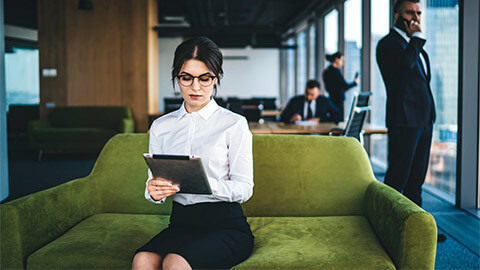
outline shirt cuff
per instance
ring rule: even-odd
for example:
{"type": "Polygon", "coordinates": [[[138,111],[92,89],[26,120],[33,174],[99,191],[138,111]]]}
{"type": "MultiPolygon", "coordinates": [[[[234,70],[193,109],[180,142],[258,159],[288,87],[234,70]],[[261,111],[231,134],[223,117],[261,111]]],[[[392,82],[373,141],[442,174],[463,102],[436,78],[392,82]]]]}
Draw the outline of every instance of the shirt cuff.
{"type": "Polygon", "coordinates": [[[145,191],[145,198],[149,201],[156,204],[163,204],[165,202],[166,198],[164,198],[158,201],[153,199],[150,195],[147,189],[145,191]]]}
{"type": "Polygon", "coordinates": [[[412,37],[415,37],[420,38],[425,40],[426,38],[424,33],[422,32],[414,32],[412,35],[412,37]]]}

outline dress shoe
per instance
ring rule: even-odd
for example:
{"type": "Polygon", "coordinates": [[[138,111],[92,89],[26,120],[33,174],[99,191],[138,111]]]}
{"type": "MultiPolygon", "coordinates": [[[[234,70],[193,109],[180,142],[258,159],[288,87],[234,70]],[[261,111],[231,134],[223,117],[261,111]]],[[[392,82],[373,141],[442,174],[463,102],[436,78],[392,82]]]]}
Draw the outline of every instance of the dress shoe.
{"type": "Polygon", "coordinates": [[[446,235],[439,233],[438,232],[437,238],[437,242],[444,242],[446,239],[447,238],[446,235]]]}

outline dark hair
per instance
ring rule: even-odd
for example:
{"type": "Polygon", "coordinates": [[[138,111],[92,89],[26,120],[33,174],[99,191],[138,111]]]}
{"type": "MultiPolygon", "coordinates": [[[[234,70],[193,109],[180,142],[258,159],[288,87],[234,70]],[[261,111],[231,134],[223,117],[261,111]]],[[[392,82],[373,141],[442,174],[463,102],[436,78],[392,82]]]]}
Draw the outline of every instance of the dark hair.
{"type": "Polygon", "coordinates": [[[397,0],[394,5],[393,11],[395,12],[393,13],[399,13],[399,10],[402,4],[405,2],[419,3],[419,0],[397,0]]]}
{"type": "Polygon", "coordinates": [[[315,80],[308,80],[306,84],[306,89],[311,89],[316,88],[314,87],[320,88],[320,84],[319,81],[315,80]]]}
{"type": "MultiPolygon", "coordinates": [[[[174,89],[175,87],[175,80],[181,69],[184,63],[189,60],[194,59],[198,60],[204,63],[211,72],[213,72],[217,79],[217,84],[220,84],[220,80],[223,75],[222,62],[223,64],[223,56],[219,48],[213,41],[206,37],[196,37],[187,40],[183,42],[176,48],[172,67],[171,78],[174,89]]],[[[216,95],[217,88],[216,85],[214,86],[215,94],[216,95]]]]}
{"type": "Polygon", "coordinates": [[[328,55],[328,53],[325,57],[328,62],[332,63],[337,59],[342,57],[344,55],[340,52],[336,52],[336,53],[328,55]]]}

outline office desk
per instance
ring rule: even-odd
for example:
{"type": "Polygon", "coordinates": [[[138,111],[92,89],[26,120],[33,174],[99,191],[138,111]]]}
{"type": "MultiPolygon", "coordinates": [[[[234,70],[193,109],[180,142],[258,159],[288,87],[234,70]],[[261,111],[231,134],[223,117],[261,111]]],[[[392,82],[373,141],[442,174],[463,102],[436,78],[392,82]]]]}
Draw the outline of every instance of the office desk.
{"type": "Polygon", "coordinates": [[[262,110],[261,114],[263,118],[264,117],[276,117],[281,115],[281,111],[277,110],[262,110]]]}
{"type": "MultiPolygon", "coordinates": [[[[255,122],[249,122],[250,131],[254,134],[328,134],[332,128],[338,128],[345,129],[345,123],[339,123],[339,125],[332,123],[320,123],[315,125],[309,126],[298,125],[273,122],[266,122],[262,124],[255,122]]],[[[387,134],[387,128],[383,127],[376,126],[368,124],[364,124],[364,130],[366,135],[377,134],[387,134]]]]}

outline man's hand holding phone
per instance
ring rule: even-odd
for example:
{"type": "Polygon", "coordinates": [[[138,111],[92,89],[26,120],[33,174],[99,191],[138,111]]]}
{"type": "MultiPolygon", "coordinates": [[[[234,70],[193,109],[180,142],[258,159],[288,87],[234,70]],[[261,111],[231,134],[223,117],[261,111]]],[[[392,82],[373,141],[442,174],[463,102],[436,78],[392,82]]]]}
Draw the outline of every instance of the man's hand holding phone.
{"type": "Polygon", "coordinates": [[[416,32],[422,32],[422,30],[419,22],[412,20],[411,21],[407,20],[403,17],[399,16],[395,24],[396,27],[406,32],[407,36],[410,37],[416,32]]]}
{"type": "Polygon", "coordinates": [[[409,37],[410,37],[414,34],[412,33],[418,32],[422,33],[422,29],[419,22],[413,21],[411,21],[408,25],[406,21],[405,20],[406,32],[409,37]]]}

